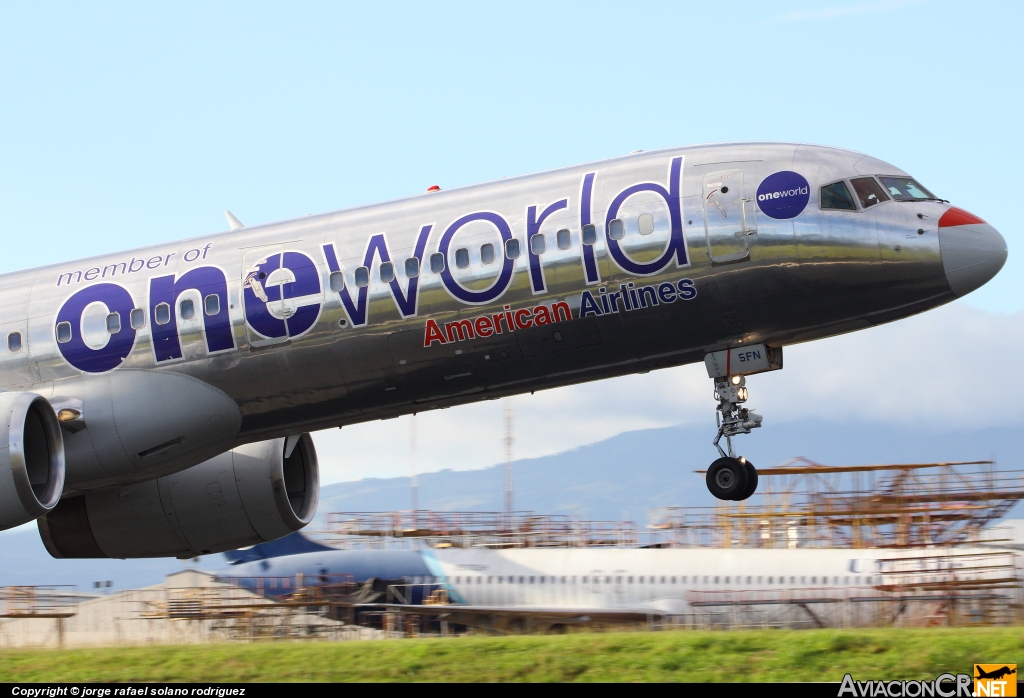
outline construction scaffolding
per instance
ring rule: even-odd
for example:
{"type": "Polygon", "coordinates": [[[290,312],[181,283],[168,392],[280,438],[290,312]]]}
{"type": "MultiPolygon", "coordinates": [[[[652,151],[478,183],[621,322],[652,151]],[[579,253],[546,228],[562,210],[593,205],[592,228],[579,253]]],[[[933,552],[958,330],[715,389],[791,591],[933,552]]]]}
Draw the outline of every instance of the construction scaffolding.
{"type": "Polygon", "coordinates": [[[755,502],[720,502],[716,507],[694,508],[668,507],[652,510],[648,530],[659,535],[665,544],[679,547],[772,548],[821,547],[852,548],[901,548],[947,546],[976,542],[999,543],[983,531],[987,525],[1003,516],[1014,504],[1024,498],[1024,471],[997,470],[992,461],[851,466],[827,466],[799,457],[774,468],[759,469],[761,482],[755,502]]]}
{"type": "Polygon", "coordinates": [[[65,620],[76,615],[77,604],[85,598],[79,595],[74,585],[55,585],[37,586],[14,586],[0,587],[0,645],[7,626],[13,622],[34,621],[41,635],[49,638],[58,647],[64,647],[65,620]]]}
{"type": "Polygon", "coordinates": [[[509,514],[493,512],[439,512],[417,511],[329,513],[326,518],[327,528],[318,534],[321,540],[342,549],[389,547],[399,540],[412,541],[429,547],[544,548],[589,547],[633,547],[639,544],[640,532],[633,522],[605,521],[590,521],[567,515],[538,515],[531,512],[513,512],[509,514]]]}

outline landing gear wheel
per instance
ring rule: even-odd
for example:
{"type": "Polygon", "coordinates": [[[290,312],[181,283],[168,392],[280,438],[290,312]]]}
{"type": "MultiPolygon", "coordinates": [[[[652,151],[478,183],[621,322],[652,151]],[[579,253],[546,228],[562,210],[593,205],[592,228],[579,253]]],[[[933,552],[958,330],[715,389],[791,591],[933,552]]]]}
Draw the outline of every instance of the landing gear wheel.
{"type": "Polygon", "coordinates": [[[736,501],[742,501],[747,499],[755,493],[758,485],[758,476],[757,471],[751,463],[745,459],[742,459],[742,463],[744,464],[747,471],[747,487],[741,496],[735,497],[736,501]]]}
{"type": "Polygon", "coordinates": [[[716,498],[724,500],[734,500],[746,492],[748,485],[748,471],[746,466],[736,458],[730,457],[723,457],[714,461],[707,471],[706,482],[708,489],[716,498]]]}

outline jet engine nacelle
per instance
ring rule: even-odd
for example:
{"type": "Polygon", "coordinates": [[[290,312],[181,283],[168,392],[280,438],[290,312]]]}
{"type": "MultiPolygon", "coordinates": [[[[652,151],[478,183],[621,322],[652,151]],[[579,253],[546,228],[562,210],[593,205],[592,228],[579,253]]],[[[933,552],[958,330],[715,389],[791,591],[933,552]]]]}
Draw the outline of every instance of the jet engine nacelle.
{"type": "Polygon", "coordinates": [[[39,532],[48,551],[54,558],[97,558],[188,557],[221,552],[276,539],[305,527],[316,512],[319,489],[318,463],[312,439],[307,433],[297,437],[282,438],[241,446],[188,469],[136,485],[66,498],[52,511],[38,520],[39,532]]]}
{"type": "Polygon", "coordinates": [[[27,523],[49,512],[57,505],[64,487],[65,473],[65,460],[62,434],[57,418],[49,402],[37,394],[24,392],[0,392],[0,530],[27,523]]]}

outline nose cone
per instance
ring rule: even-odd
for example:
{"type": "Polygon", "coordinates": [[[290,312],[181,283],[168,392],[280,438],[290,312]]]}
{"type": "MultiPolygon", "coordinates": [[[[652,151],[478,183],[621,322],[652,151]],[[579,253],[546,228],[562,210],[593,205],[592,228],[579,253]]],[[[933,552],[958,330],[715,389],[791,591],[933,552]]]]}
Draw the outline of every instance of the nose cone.
{"type": "Polygon", "coordinates": [[[961,297],[982,286],[995,276],[1005,263],[1008,254],[1006,242],[998,231],[981,219],[959,208],[951,208],[943,214],[938,223],[941,254],[944,270],[949,284],[955,295],[961,297]]]}

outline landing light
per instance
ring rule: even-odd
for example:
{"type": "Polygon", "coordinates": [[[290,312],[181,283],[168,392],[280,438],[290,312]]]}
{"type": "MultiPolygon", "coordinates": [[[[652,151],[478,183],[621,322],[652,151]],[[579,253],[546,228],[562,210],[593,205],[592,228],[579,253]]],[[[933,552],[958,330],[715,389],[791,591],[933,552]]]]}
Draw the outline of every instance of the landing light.
{"type": "Polygon", "coordinates": [[[65,408],[58,411],[57,417],[60,422],[68,422],[73,421],[81,417],[81,413],[77,410],[69,408],[65,408]]]}
{"type": "Polygon", "coordinates": [[[737,390],[737,398],[741,401],[746,401],[748,397],[748,392],[747,388],[743,387],[737,390]]]}
{"type": "Polygon", "coordinates": [[[735,375],[730,378],[731,383],[734,385],[739,385],[743,382],[743,377],[739,375],[735,375]]]}

